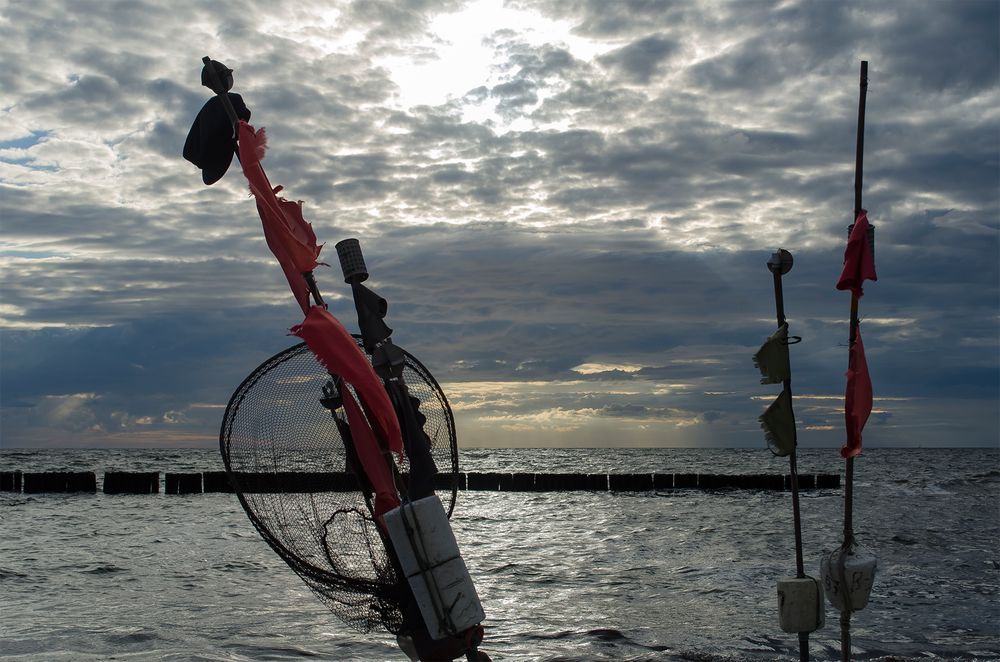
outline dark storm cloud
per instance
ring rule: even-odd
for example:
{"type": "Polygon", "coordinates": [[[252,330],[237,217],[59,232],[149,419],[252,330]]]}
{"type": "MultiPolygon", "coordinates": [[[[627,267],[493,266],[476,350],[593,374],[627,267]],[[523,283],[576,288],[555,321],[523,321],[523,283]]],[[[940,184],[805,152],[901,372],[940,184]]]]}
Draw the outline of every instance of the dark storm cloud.
{"type": "Polygon", "coordinates": [[[786,10],[774,10],[764,13],[758,12],[759,6],[752,4],[741,11],[739,6],[725,13],[719,29],[745,35],[742,39],[719,54],[690,68],[687,73],[687,82],[692,85],[729,96],[752,89],[769,96],[769,91],[782,87],[777,82],[830,66],[830,59],[841,55],[846,44],[851,44],[854,40],[846,38],[851,29],[849,8],[839,3],[821,3],[808,12],[797,6],[786,10]],[[784,28],[778,31],[767,30],[760,18],[775,22],[784,28]],[[754,32],[747,31],[747,25],[757,26],[754,32]]]}
{"type": "Polygon", "coordinates": [[[490,89],[490,95],[501,100],[497,110],[503,115],[515,114],[522,108],[526,106],[533,106],[538,100],[536,85],[529,81],[521,79],[498,85],[490,89]]]}
{"type": "Polygon", "coordinates": [[[1000,44],[997,39],[996,27],[1000,22],[1000,4],[993,2],[959,2],[944,6],[934,1],[914,5],[894,16],[898,29],[891,30],[883,49],[887,56],[885,67],[887,71],[897,71],[909,82],[917,82],[924,90],[935,91],[975,92],[995,88],[1000,67],[1000,44]]]}
{"type": "Polygon", "coordinates": [[[686,22],[686,15],[698,13],[686,5],[665,0],[625,0],[613,3],[608,3],[601,0],[582,0],[566,2],[556,0],[547,2],[520,1],[513,4],[527,8],[537,8],[543,5],[547,14],[576,21],[575,31],[591,36],[602,37],[613,37],[630,36],[652,24],[659,25],[673,25],[686,22]]]}
{"type": "Polygon", "coordinates": [[[680,45],[673,40],[660,35],[650,35],[619,49],[597,58],[602,64],[620,69],[629,81],[634,83],[645,84],[657,73],[665,60],[678,51],[680,45]]]}
{"type": "Polygon", "coordinates": [[[509,66],[517,68],[517,76],[545,82],[555,77],[564,78],[570,76],[584,65],[574,58],[570,52],[564,48],[546,45],[539,49],[510,47],[508,56],[509,66]]]}
{"type": "Polygon", "coordinates": [[[401,51],[405,46],[406,38],[418,35],[427,29],[429,18],[438,13],[445,13],[460,9],[463,5],[462,0],[406,0],[399,2],[392,0],[354,0],[345,7],[342,23],[351,26],[363,26],[368,29],[364,43],[366,52],[373,54],[383,54],[401,51]]]}

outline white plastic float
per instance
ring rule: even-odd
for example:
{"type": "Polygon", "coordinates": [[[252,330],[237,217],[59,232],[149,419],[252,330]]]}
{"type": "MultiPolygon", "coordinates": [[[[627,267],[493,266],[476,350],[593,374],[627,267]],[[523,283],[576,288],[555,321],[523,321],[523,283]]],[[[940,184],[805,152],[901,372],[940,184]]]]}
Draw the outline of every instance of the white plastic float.
{"type": "Polygon", "coordinates": [[[839,548],[825,555],[821,562],[821,574],[828,599],[833,607],[842,612],[846,611],[851,612],[861,610],[867,605],[873,584],[877,565],[876,555],[853,543],[847,549],[839,548]]]}
{"type": "Polygon", "coordinates": [[[442,504],[438,496],[432,495],[400,506],[385,513],[384,520],[393,546],[432,638],[440,639],[458,634],[482,622],[485,615],[442,504]]]}
{"type": "Polygon", "coordinates": [[[825,622],[825,610],[823,586],[817,579],[807,576],[802,577],[783,577],[778,581],[777,590],[781,630],[790,633],[810,633],[822,628],[825,622]]]}

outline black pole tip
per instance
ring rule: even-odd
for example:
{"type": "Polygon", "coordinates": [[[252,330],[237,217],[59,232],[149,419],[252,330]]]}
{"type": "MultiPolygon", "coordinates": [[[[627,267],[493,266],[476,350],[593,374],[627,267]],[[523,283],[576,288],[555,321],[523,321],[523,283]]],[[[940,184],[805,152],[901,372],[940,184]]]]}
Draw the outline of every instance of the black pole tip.
{"type": "Polygon", "coordinates": [[[784,249],[780,249],[771,256],[767,263],[767,267],[772,273],[776,273],[780,275],[784,275],[791,271],[794,262],[792,254],[788,251],[784,249]]]}
{"type": "Polygon", "coordinates": [[[207,56],[203,58],[204,65],[201,74],[201,84],[210,89],[217,94],[224,94],[232,89],[234,83],[233,76],[233,70],[222,63],[211,59],[207,56]]]}

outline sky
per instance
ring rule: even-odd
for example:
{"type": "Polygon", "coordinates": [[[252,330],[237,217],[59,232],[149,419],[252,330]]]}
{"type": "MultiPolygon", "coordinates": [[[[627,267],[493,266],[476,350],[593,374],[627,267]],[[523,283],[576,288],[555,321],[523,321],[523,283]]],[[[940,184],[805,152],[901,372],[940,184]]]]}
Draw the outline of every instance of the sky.
{"type": "Polygon", "coordinates": [[[431,369],[452,403],[461,447],[766,447],[757,419],[781,387],[761,384],[751,356],[777,325],[768,257],[782,247],[796,258],[782,285],[791,334],[804,339],[790,349],[799,445],[838,448],[845,440],[843,413],[850,294],[835,289],[853,209],[860,61],[870,61],[862,201],[876,230],[877,283],[867,282],[859,314],[876,400],[864,437],[865,447],[1000,446],[1000,2],[994,0],[665,2],[654,0],[256,0],[227,1],[0,0],[0,447],[212,447],[231,391],[265,358],[297,342],[287,331],[303,319],[265,242],[245,180],[235,167],[213,187],[180,155],[188,129],[211,92],[200,85],[201,57],[208,55],[235,69],[235,87],[270,140],[263,166],[288,199],[300,200],[332,266],[315,274],[332,312],[354,331],[358,322],[332,246],[348,236],[360,239],[371,275],[368,285],[388,300],[393,339],[431,369]]]}

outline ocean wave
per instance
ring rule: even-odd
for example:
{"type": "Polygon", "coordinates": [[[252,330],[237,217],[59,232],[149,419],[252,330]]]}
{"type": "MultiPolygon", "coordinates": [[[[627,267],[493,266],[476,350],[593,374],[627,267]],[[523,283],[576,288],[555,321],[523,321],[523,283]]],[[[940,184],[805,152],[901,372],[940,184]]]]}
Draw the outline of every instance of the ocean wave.
{"type": "Polygon", "coordinates": [[[94,575],[109,575],[128,571],[126,569],[113,564],[102,564],[92,565],[84,569],[79,570],[80,573],[94,575]]]}

